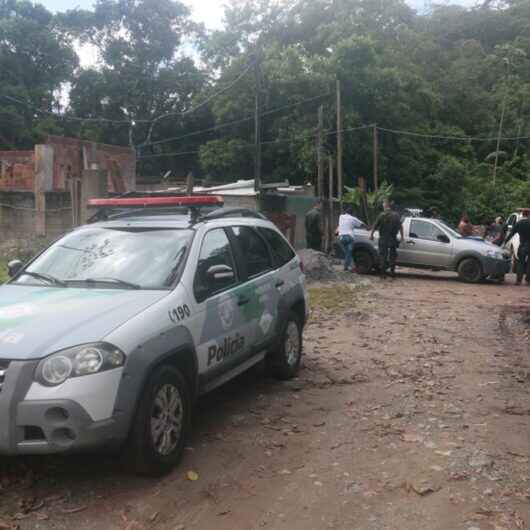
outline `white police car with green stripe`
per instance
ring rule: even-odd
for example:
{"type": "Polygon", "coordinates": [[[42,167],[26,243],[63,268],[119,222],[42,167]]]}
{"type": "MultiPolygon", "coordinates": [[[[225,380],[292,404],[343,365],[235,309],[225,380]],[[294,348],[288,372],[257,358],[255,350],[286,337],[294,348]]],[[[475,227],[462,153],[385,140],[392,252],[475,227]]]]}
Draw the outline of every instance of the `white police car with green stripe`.
{"type": "MultiPolygon", "coordinates": [[[[0,454],[29,454],[63,452],[96,447],[118,447],[136,470],[155,474],[165,472],[179,461],[189,427],[194,398],[216,387],[264,359],[279,378],[292,378],[298,371],[302,353],[302,334],[308,311],[302,264],[293,249],[273,224],[255,212],[219,208],[202,215],[187,205],[204,206],[198,197],[163,197],[138,200],[128,198],[93,201],[104,207],[98,221],[81,227],[64,236],[25,266],[15,261],[10,264],[11,280],[0,288],[0,454]],[[175,203],[186,211],[175,210],[175,203]]],[[[211,205],[214,198],[208,197],[203,202],[211,205]]]]}

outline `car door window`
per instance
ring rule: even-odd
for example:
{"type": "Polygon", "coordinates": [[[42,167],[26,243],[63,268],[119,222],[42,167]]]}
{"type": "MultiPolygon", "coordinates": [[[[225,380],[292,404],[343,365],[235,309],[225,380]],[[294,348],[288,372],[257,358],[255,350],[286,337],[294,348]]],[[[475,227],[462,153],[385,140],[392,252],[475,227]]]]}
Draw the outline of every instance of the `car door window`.
{"type": "Polygon", "coordinates": [[[201,302],[210,296],[226,289],[237,283],[236,275],[222,283],[218,281],[214,284],[208,274],[208,269],[215,265],[225,265],[231,268],[235,272],[235,266],[229,240],[224,229],[215,229],[206,233],[202,243],[194,281],[194,293],[198,302],[201,302]]]}
{"type": "Polygon", "coordinates": [[[242,263],[246,270],[248,278],[252,278],[272,269],[271,258],[266,244],[262,238],[252,229],[244,226],[233,227],[233,232],[240,250],[242,263]]]}
{"type": "Polygon", "coordinates": [[[257,229],[261,235],[265,238],[271,248],[275,262],[277,267],[280,267],[292,260],[295,256],[295,252],[293,250],[283,237],[274,230],[266,228],[260,227],[257,229]]]}
{"type": "MultiPolygon", "coordinates": [[[[413,238],[428,240],[432,240],[436,241],[435,226],[428,222],[413,220],[411,222],[410,233],[410,237],[413,238]]],[[[441,230],[437,232],[441,234],[441,230]]]]}

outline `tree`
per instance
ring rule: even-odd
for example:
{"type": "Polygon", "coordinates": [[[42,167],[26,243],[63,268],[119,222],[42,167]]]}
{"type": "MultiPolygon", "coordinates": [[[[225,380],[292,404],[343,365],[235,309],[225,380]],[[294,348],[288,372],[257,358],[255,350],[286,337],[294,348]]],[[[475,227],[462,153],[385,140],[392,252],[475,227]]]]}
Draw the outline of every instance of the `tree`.
{"type": "Polygon", "coordinates": [[[24,0],[0,0],[0,148],[30,148],[48,132],[58,132],[62,130],[62,121],[50,114],[61,109],[60,92],[62,84],[69,81],[78,63],[78,59],[67,37],[60,30],[53,15],[43,7],[24,0]]]}

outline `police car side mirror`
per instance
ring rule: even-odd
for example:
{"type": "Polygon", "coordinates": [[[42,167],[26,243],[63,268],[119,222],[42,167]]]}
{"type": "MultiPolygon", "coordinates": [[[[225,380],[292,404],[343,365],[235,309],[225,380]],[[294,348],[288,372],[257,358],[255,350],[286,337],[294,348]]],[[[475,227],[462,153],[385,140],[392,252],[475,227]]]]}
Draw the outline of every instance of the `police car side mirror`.
{"type": "Polygon", "coordinates": [[[23,265],[22,261],[16,259],[11,261],[7,264],[8,274],[10,278],[12,278],[18,274],[18,273],[21,269],[23,265]]]}
{"type": "Polygon", "coordinates": [[[221,264],[219,265],[214,265],[208,268],[207,275],[211,283],[216,284],[224,284],[229,283],[234,280],[235,274],[232,268],[226,265],[221,264]]]}

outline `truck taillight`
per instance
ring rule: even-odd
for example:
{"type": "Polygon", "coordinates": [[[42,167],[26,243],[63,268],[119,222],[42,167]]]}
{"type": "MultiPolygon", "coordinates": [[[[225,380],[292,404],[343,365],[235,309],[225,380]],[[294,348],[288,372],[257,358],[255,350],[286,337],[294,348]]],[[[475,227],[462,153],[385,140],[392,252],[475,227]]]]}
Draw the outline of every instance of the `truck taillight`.
{"type": "Polygon", "coordinates": [[[304,273],[304,265],[302,260],[300,258],[299,263],[299,265],[302,273],[304,273]]]}

